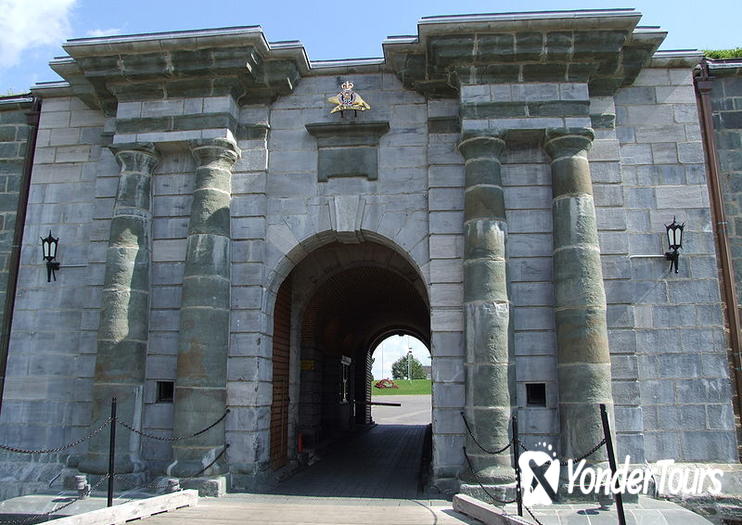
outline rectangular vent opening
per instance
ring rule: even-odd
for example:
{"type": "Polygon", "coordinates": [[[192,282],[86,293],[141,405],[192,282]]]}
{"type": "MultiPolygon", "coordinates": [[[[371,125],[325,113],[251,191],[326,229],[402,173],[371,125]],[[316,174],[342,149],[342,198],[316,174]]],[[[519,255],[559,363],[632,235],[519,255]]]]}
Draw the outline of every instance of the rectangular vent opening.
{"type": "Polygon", "coordinates": [[[546,407],[546,387],[545,383],[528,383],[526,386],[526,400],[528,406],[537,406],[546,407]]]}
{"type": "Polygon", "coordinates": [[[174,395],[174,381],[157,381],[157,394],[156,403],[173,403],[174,395]]]}

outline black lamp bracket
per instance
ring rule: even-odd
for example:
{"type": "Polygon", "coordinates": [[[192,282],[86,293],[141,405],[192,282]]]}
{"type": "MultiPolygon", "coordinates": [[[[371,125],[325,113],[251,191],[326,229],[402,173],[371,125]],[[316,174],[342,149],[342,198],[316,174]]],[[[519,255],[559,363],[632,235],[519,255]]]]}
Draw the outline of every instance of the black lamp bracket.
{"type": "Polygon", "coordinates": [[[666,252],[665,255],[666,260],[670,261],[670,270],[671,272],[674,266],[674,273],[678,273],[678,267],[679,253],[677,249],[666,252]]]}
{"type": "Polygon", "coordinates": [[[47,282],[51,282],[52,280],[57,281],[55,272],[60,269],[60,262],[47,261],[46,265],[47,267],[47,278],[48,278],[47,282]]]}

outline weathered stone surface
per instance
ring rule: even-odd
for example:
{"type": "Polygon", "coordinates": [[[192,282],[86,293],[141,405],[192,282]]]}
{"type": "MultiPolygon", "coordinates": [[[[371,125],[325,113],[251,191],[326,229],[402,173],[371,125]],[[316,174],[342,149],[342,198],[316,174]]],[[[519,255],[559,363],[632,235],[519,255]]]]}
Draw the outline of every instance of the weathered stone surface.
{"type": "MultiPolygon", "coordinates": [[[[118,189],[112,217],[106,263],[106,274],[98,335],[95,375],[93,386],[92,428],[99,426],[108,415],[112,396],[121,400],[118,416],[136,427],[141,425],[141,398],[145,375],[145,359],[149,328],[149,283],[151,244],[151,178],[158,161],[158,154],[152,144],[115,145],[112,149],[121,168],[118,189]]],[[[79,466],[83,472],[102,473],[107,471],[107,434],[99,433],[91,441],[88,453],[79,466]]],[[[134,433],[117,441],[121,458],[120,472],[125,473],[140,470],[143,466],[135,454],[130,455],[131,443],[137,439],[134,433]]]]}
{"type": "Polygon", "coordinates": [[[488,456],[478,452],[473,442],[475,438],[486,447],[499,450],[507,443],[511,400],[512,364],[509,358],[509,310],[505,259],[504,199],[500,172],[500,159],[505,143],[499,136],[486,133],[477,134],[465,133],[458,147],[466,159],[465,176],[466,183],[464,213],[465,226],[464,249],[464,309],[466,369],[467,373],[465,414],[473,435],[467,437],[475,474],[491,483],[506,483],[511,481],[512,475],[506,467],[510,458],[503,454],[488,456]]]}
{"type": "Polygon", "coordinates": [[[612,404],[610,365],[602,270],[600,264],[597,231],[588,162],[584,156],[593,137],[593,130],[547,130],[545,149],[552,158],[554,233],[554,264],[555,314],[558,355],[561,444],[562,452],[566,457],[576,457],[598,441],[602,433],[598,403],[612,404]]]}
{"type": "MultiPolygon", "coordinates": [[[[226,409],[226,380],[230,309],[230,230],[231,168],[241,153],[234,142],[222,139],[192,142],[191,150],[196,160],[195,187],[190,219],[183,285],[175,392],[174,432],[181,435],[191,434],[220,418],[226,409]]],[[[175,461],[169,468],[171,474],[182,477],[192,477],[210,462],[224,445],[223,422],[216,428],[197,437],[181,442],[174,447],[175,461]]],[[[210,467],[208,475],[220,473],[225,469],[223,460],[210,467]]]]}

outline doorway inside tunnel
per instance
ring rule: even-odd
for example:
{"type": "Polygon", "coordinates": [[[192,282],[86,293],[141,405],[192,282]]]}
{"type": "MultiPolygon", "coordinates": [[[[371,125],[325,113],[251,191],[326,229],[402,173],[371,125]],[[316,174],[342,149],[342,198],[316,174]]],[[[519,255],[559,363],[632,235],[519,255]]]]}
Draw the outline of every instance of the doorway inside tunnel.
{"type": "MultiPolygon", "coordinates": [[[[430,311],[425,284],[415,266],[396,250],[378,243],[365,242],[358,244],[331,243],[312,251],[295,266],[279,287],[274,308],[273,361],[273,403],[271,407],[271,463],[274,471],[282,468],[312,465],[298,476],[329,470],[336,492],[340,473],[346,471],[349,483],[368,496],[358,478],[382,480],[397,469],[389,458],[422,457],[429,428],[422,424],[418,430],[395,431],[392,425],[373,425],[372,370],[375,352],[380,343],[391,335],[400,334],[416,338],[426,349],[430,343],[430,311]]],[[[325,486],[321,480],[304,481],[296,487],[301,494],[325,486]]],[[[282,489],[289,491],[293,479],[282,484],[282,489]]]]}
{"type": "Polygon", "coordinates": [[[374,423],[384,425],[394,424],[413,425],[431,425],[432,415],[432,377],[431,354],[426,344],[412,334],[396,333],[385,337],[371,349],[372,360],[370,384],[371,418],[374,423]]]}

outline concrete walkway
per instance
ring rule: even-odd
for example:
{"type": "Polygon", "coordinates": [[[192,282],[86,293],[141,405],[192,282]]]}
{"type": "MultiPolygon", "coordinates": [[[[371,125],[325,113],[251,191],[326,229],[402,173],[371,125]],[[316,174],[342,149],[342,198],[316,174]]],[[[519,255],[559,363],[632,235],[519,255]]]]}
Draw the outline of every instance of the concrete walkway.
{"type": "Polygon", "coordinates": [[[425,432],[426,427],[421,425],[378,425],[369,430],[352,436],[345,442],[334,445],[328,455],[306,469],[279,485],[272,493],[276,494],[324,497],[378,498],[394,498],[413,499],[419,496],[418,485],[425,432]]]}
{"type": "Polygon", "coordinates": [[[332,525],[398,525],[455,525],[480,523],[452,511],[450,502],[439,500],[404,500],[357,498],[316,498],[296,496],[230,494],[222,498],[201,498],[198,507],[180,509],[143,520],[143,525],[172,525],[182,523],[191,525],[244,524],[289,525],[315,524],[332,525]]]}
{"type": "Polygon", "coordinates": [[[332,447],[332,453],[276,487],[271,494],[232,494],[220,499],[202,498],[198,507],[181,509],[144,520],[146,525],[186,523],[190,525],[210,525],[238,523],[276,525],[324,524],[329,525],[352,524],[421,524],[454,525],[479,523],[453,511],[450,502],[440,499],[422,498],[418,486],[419,474],[426,426],[420,425],[378,425],[365,432],[352,436],[345,442],[332,447]]]}
{"type": "Polygon", "coordinates": [[[372,417],[375,422],[379,424],[424,425],[430,424],[432,420],[432,408],[431,395],[394,395],[372,396],[372,402],[396,403],[400,403],[402,407],[376,406],[372,406],[372,417]]]}

